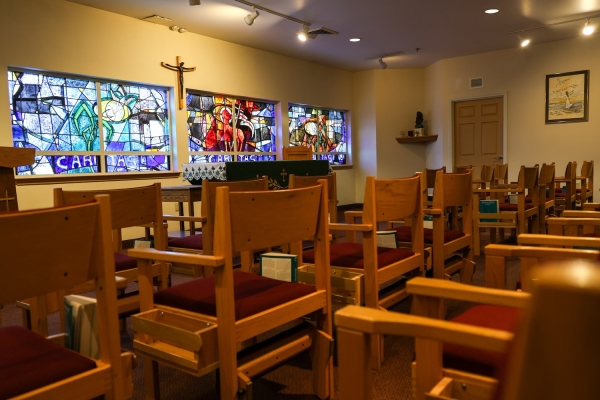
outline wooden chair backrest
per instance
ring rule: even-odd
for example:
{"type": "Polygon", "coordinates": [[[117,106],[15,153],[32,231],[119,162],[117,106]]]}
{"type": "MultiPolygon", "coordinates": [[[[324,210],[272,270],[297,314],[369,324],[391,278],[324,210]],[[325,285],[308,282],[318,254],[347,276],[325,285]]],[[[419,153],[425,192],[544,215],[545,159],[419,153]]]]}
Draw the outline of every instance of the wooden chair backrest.
{"type": "MultiPolygon", "coordinates": [[[[217,207],[221,206],[221,201],[227,201],[229,210],[230,219],[232,251],[237,252],[249,251],[267,248],[285,243],[299,242],[307,237],[312,237],[318,234],[319,216],[321,211],[327,224],[327,206],[322,200],[322,190],[326,190],[326,181],[321,181],[318,185],[302,188],[276,191],[248,192],[233,192],[226,188],[217,187],[217,207]],[[219,201],[219,192],[222,197],[219,201]]],[[[216,219],[215,230],[215,253],[217,253],[218,230],[222,229],[216,219]]]]}
{"type": "Polygon", "coordinates": [[[482,165],[480,173],[480,180],[484,182],[489,182],[491,183],[494,179],[494,174],[496,169],[495,165],[491,164],[493,165],[482,165]]]}
{"type": "MultiPolygon", "coordinates": [[[[338,209],[336,173],[334,171],[332,174],[321,176],[303,176],[292,174],[289,175],[289,189],[311,186],[317,184],[319,180],[323,179],[327,181],[328,195],[328,204],[329,220],[334,223],[338,221],[338,209]]],[[[333,237],[333,243],[337,242],[337,232],[333,231],[331,233],[333,237]]]]}
{"type": "Polygon", "coordinates": [[[436,191],[434,194],[433,204],[434,208],[438,208],[443,209],[447,207],[461,206],[470,208],[472,203],[472,176],[470,172],[460,174],[458,173],[443,173],[441,171],[437,173],[436,181],[436,191]]]}
{"type": "Polygon", "coordinates": [[[162,226],[163,222],[161,184],[156,183],[149,186],[132,188],[108,190],[85,190],[69,191],[58,188],[54,188],[54,205],[58,207],[63,206],[79,204],[91,201],[95,196],[105,194],[110,196],[111,212],[111,225],[115,235],[113,246],[114,252],[122,251],[121,235],[120,230],[125,228],[141,226],[154,228],[154,246],[158,249],[164,249],[166,245],[166,233],[162,226]]]}
{"type": "Polygon", "coordinates": [[[435,189],[437,171],[441,171],[446,172],[446,167],[444,166],[438,169],[431,169],[425,168],[425,169],[423,173],[423,177],[425,178],[425,186],[424,190],[429,189],[435,189]]]}
{"type": "Polygon", "coordinates": [[[467,165],[463,166],[455,166],[454,168],[454,172],[457,173],[465,173],[469,171],[474,169],[474,166],[472,165],[467,165]]]}
{"type": "Polygon", "coordinates": [[[216,208],[216,193],[218,187],[227,187],[232,192],[268,191],[268,176],[263,176],[262,178],[250,180],[236,181],[216,181],[202,180],[201,211],[201,216],[207,219],[202,225],[203,236],[203,253],[208,255],[213,254],[213,238],[216,208]]]}
{"type": "MultiPolygon", "coordinates": [[[[0,266],[0,305],[25,298],[36,298],[41,302],[45,301],[46,295],[52,292],[59,292],[91,280],[95,281],[97,303],[100,351],[100,361],[110,365],[114,368],[111,372],[116,388],[123,388],[123,376],[120,355],[120,343],[116,302],[116,291],[114,257],[111,247],[111,229],[110,202],[108,196],[96,196],[88,199],[88,203],[51,209],[37,210],[0,215],[0,252],[2,259],[0,266]]],[[[42,311],[39,316],[45,317],[42,311]]]]}
{"type": "Polygon", "coordinates": [[[408,217],[416,217],[422,210],[422,202],[418,203],[422,196],[416,192],[421,190],[421,178],[419,173],[414,176],[409,178],[387,179],[376,179],[373,177],[367,177],[367,186],[372,187],[374,196],[367,199],[365,193],[365,202],[371,202],[375,208],[376,212],[374,221],[378,222],[402,219],[408,217]]]}
{"type": "Polygon", "coordinates": [[[313,160],[313,152],[311,147],[303,146],[289,146],[283,148],[283,160],[313,160]]]}
{"type": "Polygon", "coordinates": [[[597,262],[588,262],[580,260],[549,263],[536,270],[536,283],[533,288],[531,302],[528,313],[516,334],[511,350],[506,377],[502,382],[501,392],[503,400],[548,399],[597,399],[599,395],[597,379],[591,371],[600,371],[600,343],[597,339],[600,335],[600,324],[596,321],[600,311],[600,268],[597,262]]]}
{"type": "Polygon", "coordinates": [[[509,183],[508,178],[508,164],[497,164],[496,163],[493,177],[494,181],[494,184],[507,184],[509,183]]]}
{"type": "Polygon", "coordinates": [[[546,188],[550,189],[546,191],[546,194],[542,195],[554,201],[555,195],[554,189],[555,185],[555,164],[547,164],[543,163],[540,171],[539,184],[541,188],[546,188]]]}

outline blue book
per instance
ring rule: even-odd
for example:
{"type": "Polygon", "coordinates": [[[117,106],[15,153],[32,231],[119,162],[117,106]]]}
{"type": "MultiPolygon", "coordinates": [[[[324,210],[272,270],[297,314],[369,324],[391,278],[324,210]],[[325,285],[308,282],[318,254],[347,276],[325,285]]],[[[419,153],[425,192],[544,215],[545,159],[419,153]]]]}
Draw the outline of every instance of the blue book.
{"type": "MultiPolygon", "coordinates": [[[[499,213],[499,204],[498,200],[480,200],[480,213],[499,213]]],[[[498,222],[498,220],[496,219],[481,219],[481,222],[498,222]]]]}

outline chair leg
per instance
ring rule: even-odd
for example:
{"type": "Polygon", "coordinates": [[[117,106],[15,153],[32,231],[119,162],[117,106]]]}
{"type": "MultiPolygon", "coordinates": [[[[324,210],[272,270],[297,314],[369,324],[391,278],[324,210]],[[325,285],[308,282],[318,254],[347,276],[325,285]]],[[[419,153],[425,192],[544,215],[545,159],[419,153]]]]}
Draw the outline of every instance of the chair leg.
{"type": "Polygon", "coordinates": [[[143,365],[144,370],[144,374],[145,398],[149,400],[160,400],[159,372],[158,366],[158,362],[145,357],[143,365]]]}
{"type": "Polygon", "coordinates": [[[316,330],[313,340],[313,344],[311,350],[311,355],[313,375],[313,389],[316,396],[321,399],[329,399],[333,398],[333,357],[332,357],[334,342],[332,337],[326,333],[320,330],[316,330]]]}

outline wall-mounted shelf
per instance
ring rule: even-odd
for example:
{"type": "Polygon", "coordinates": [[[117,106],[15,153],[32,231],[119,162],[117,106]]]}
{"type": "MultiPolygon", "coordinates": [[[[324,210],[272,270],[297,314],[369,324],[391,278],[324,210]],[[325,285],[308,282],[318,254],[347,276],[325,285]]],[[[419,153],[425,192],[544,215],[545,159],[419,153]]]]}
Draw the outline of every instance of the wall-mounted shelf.
{"type": "Polygon", "coordinates": [[[406,137],[396,138],[397,142],[400,143],[415,143],[430,142],[437,141],[438,135],[429,135],[425,136],[411,137],[406,137]]]}

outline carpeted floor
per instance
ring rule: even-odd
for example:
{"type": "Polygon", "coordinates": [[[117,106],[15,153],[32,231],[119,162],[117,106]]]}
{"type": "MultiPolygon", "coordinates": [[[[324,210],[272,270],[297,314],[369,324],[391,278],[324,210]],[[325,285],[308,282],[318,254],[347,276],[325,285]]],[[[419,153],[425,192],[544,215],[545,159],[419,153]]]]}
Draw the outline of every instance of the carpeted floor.
{"type": "MultiPolygon", "coordinates": [[[[373,398],[402,400],[411,398],[411,386],[410,365],[413,356],[414,339],[406,337],[385,337],[385,360],[381,369],[373,373],[373,398]]],[[[305,354],[294,359],[258,379],[253,381],[253,397],[258,400],[269,399],[316,399],[311,393],[312,381],[310,358],[305,354]]],[[[200,399],[216,399],[216,373],[212,373],[199,378],[191,376],[168,367],[160,366],[161,398],[165,400],[200,399]]],[[[2,325],[21,325],[21,312],[13,305],[7,305],[2,312],[2,325]]],[[[142,363],[140,361],[133,373],[135,389],[134,399],[144,399],[144,392],[142,363]]],[[[476,269],[473,281],[475,285],[483,286],[485,274],[484,256],[475,257],[476,269]]],[[[511,260],[508,265],[509,287],[514,287],[520,273],[518,260],[511,260]]],[[[448,302],[448,318],[452,318],[467,309],[471,305],[463,302],[448,302]]],[[[128,320],[128,330],[122,333],[121,339],[122,347],[126,349],[132,349],[133,334],[128,320]]],[[[410,308],[409,300],[392,309],[396,312],[408,313],[410,308]]],[[[174,277],[174,284],[183,282],[188,278],[174,277]]],[[[482,244],[487,243],[487,236],[482,234],[482,244]]],[[[51,325],[51,330],[58,326],[57,319],[51,325]]],[[[335,383],[337,388],[337,368],[334,369],[335,383]]]]}

